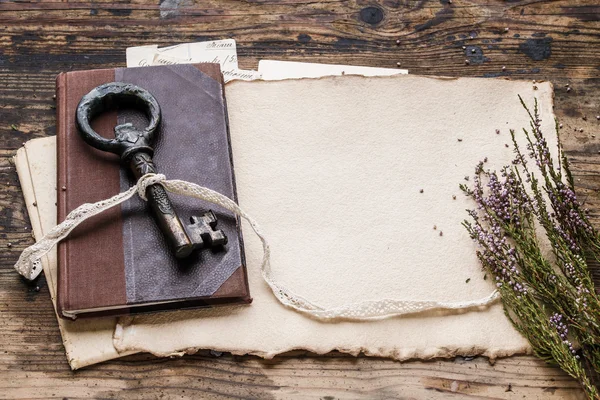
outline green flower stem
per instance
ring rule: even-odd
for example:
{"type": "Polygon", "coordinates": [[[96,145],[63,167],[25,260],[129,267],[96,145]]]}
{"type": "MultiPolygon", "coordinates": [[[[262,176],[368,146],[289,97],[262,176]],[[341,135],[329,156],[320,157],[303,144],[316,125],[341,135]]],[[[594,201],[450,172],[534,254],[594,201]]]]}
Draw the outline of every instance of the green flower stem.
{"type": "MultiPolygon", "coordinates": [[[[530,118],[530,129],[523,129],[529,153],[527,157],[517,143],[515,131],[511,133],[516,158],[511,166],[504,167],[499,173],[483,170],[484,162],[477,165],[473,189],[460,184],[464,193],[475,201],[478,209],[469,211],[472,221],[465,220],[463,224],[471,236],[480,246],[477,255],[486,273],[494,278],[502,299],[505,313],[516,329],[528,339],[535,354],[550,363],[557,365],[580,383],[588,398],[600,400],[597,384],[600,376],[600,298],[594,286],[585,255],[600,262],[600,235],[591,225],[581,204],[577,201],[573,187],[573,179],[559,139],[558,152],[558,165],[554,162],[542,133],[537,99],[532,110],[519,98],[530,118]],[[546,256],[541,243],[549,243],[552,257],[546,256]],[[537,168],[531,168],[528,163],[534,163],[537,168]]],[[[555,129],[558,136],[558,124],[555,120],[555,129]]]]}

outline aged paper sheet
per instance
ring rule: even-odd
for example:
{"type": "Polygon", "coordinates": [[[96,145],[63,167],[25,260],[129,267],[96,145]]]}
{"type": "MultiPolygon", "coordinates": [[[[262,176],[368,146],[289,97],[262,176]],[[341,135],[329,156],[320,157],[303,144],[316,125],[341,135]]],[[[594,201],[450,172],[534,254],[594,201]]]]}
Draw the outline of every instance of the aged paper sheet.
{"type": "MultiPolygon", "coordinates": [[[[555,148],[551,83],[540,83],[536,92],[530,82],[467,78],[455,79],[401,75],[392,77],[338,77],[304,80],[237,82],[227,86],[227,93],[233,150],[240,205],[260,223],[272,246],[272,267],[278,280],[298,294],[326,307],[382,298],[459,301],[483,298],[494,289],[492,282],[484,280],[472,243],[461,224],[470,205],[460,193],[457,185],[471,175],[477,162],[487,156],[489,168],[499,168],[512,160],[509,130],[528,126],[527,114],[518,101],[517,94],[530,103],[537,96],[551,148],[555,148]]],[[[244,229],[250,284],[255,301],[251,306],[167,313],[120,319],[113,342],[119,351],[147,351],[164,356],[204,348],[270,357],[289,350],[306,349],[320,354],[335,350],[399,359],[443,357],[482,354],[492,358],[530,351],[526,342],[510,325],[499,304],[483,310],[460,313],[426,313],[371,322],[320,322],[287,309],[277,301],[259,274],[261,247],[249,229],[244,229]]]]}
{"type": "Polygon", "coordinates": [[[156,45],[131,47],[126,49],[126,59],[127,67],[197,63],[219,63],[224,77],[224,81],[227,82],[234,80],[247,80],[260,79],[261,75],[258,71],[250,70],[243,70],[238,68],[238,62],[236,44],[235,40],[231,39],[218,40],[201,42],[185,43],[167,47],[160,48],[156,45]]]}
{"type": "MultiPolygon", "coordinates": [[[[35,139],[27,143],[25,147],[19,150],[15,160],[35,236],[40,237],[56,224],[56,172],[55,137],[40,139],[35,139]],[[37,207],[32,206],[35,201],[37,207]]],[[[116,318],[110,318],[97,321],[67,321],[59,318],[58,323],[70,366],[75,369],[128,354],[133,352],[118,353],[113,346],[112,339],[116,318]]],[[[288,63],[275,61],[271,64],[267,59],[267,73],[276,75],[278,80],[283,75],[277,68],[285,68],[296,77],[302,75],[302,71],[313,76],[322,67],[322,75],[339,74],[346,68],[352,68],[353,73],[371,74],[375,71],[386,74],[387,69],[336,65],[310,64],[308,69],[302,70],[302,63],[292,63],[294,68],[290,69],[288,63]]],[[[157,45],[127,48],[127,66],[138,66],[151,65],[151,58],[156,56],[157,45]]],[[[43,260],[44,272],[47,280],[53,304],[56,304],[56,250],[43,260]]],[[[164,49],[173,51],[175,56],[192,51],[195,59],[210,58],[210,49],[207,56],[203,49],[209,44],[214,43],[218,45],[221,41],[199,43],[199,46],[191,47],[187,44],[174,46],[164,49]]],[[[233,64],[237,69],[237,58],[228,53],[227,62],[233,64]]],[[[232,73],[243,71],[235,69],[232,73]]]]}
{"type": "Polygon", "coordinates": [[[220,63],[222,70],[233,69],[237,69],[238,65],[236,43],[234,39],[224,39],[211,41],[186,43],[160,48],[156,45],[130,47],[126,49],[126,61],[127,67],[149,66],[153,64],[155,57],[159,55],[172,58],[177,58],[188,63],[220,63]]]}

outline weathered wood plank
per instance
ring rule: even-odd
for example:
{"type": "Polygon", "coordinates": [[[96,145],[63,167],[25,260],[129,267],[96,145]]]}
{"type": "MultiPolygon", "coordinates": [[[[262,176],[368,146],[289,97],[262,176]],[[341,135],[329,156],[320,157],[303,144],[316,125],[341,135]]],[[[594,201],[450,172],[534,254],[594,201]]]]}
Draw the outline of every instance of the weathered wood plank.
{"type": "Polygon", "coordinates": [[[531,357],[515,357],[498,361],[493,367],[485,359],[398,363],[388,360],[349,357],[336,353],[321,358],[296,354],[265,361],[252,357],[212,357],[207,353],[171,360],[136,355],[73,373],[68,370],[48,292],[42,279],[34,285],[24,284],[11,269],[20,251],[33,241],[16,174],[10,158],[23,141],[54,134],[54,78],[60,71],[123,66],[127,46],[150,44],[168,45],[180,42],[232,37],[237,40],[241,66],[254,69],[259,59],[268,58],[389,67],[395,68],[398,62],[413,73],[434,75],[497,77],[552,81],[556,89],[556,113],[563,125],[561,135],[574,169],[578,194],[587,201],[594,224],[600,228],[600,123],[595,116],[600,114],[600,8],[596,0],[485,0],[476,2],[464,0],[360,0],[320,1],[304,0],[208,1],[176,0],[94,1],[4,1],[0,6],[0,214],[0,398],[61,397],[139,398],[180,397],[211,398],[449,398],[458,397],[517,398],[582,398],[574,380],[531,357]]]}

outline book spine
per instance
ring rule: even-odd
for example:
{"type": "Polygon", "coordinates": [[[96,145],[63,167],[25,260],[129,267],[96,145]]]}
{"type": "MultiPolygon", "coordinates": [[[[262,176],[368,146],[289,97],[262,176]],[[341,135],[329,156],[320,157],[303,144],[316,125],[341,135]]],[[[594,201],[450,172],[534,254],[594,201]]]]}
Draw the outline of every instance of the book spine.
{"type": "MultiPolygon", "coordinates": [[[[68,159],[67,155],[66,125],[67,121],[66,116],[67,112],[67,73],[60,73],[56,79],[56,132],[57,142],[56,146],[57,156],[57,223],[62,222],[65,218],[67,214],[67,207],[65,193],[68,186],[66,170],[67,172],[66,164],[68,159]]],[[[67,281],[68,275],[64,269],[68,258],[68,246],[58,246],[57,263],[57,312],[60,317],[63,317],[63,310],[70,309],[69,304],[68,292],[65,290],[68,286],[67,281]]]]}
{"type": "MultiPolygon", "coordinates": [[[[221,86],[221,94],[223,102],[223,117],[225,121],[226,133],[229,152],[229,157],[232,168],[233,200],[238,204],[237,184],[236,184],[234,160],[230,132],[230,125],[226,98],[224,77],[221,72],[219,82],[221,86]]],[[[250,304],[252,300],[250,293],[248,274],[246,264],[246,255],[244,251],[241,251],[241,259],[242,263],[240,267],[242,271],[246,297],[240,298],[240,302],[250,304]]],[[[241,248],[244,248],[244,242],[243,233],[241,227],[241,219],[238,215],[236,218],[238,235],[241,248]]]]}

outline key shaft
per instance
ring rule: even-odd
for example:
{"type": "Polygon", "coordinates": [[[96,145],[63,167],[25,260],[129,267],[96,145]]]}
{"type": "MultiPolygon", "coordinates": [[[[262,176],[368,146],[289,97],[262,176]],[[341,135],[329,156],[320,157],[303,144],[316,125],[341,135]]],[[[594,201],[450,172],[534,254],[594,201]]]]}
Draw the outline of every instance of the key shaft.
{"type": "MultiPolygon", "coordinates": [[[[165,189],[160,184],[155,184],[147,187],[146,192],[146,196],[154,217],[159,227],[167,239],[177,258],[187,257],[191,253],[194,248],[194,244],[190,239],[184,227],[173,206],[165,189]]],[[[156,169],[151,157],[147,153],[141,152],[137,152],[132,155],[130,162],[130,168],[137,179],[148,173],[156,173],[156,169]]]]}

